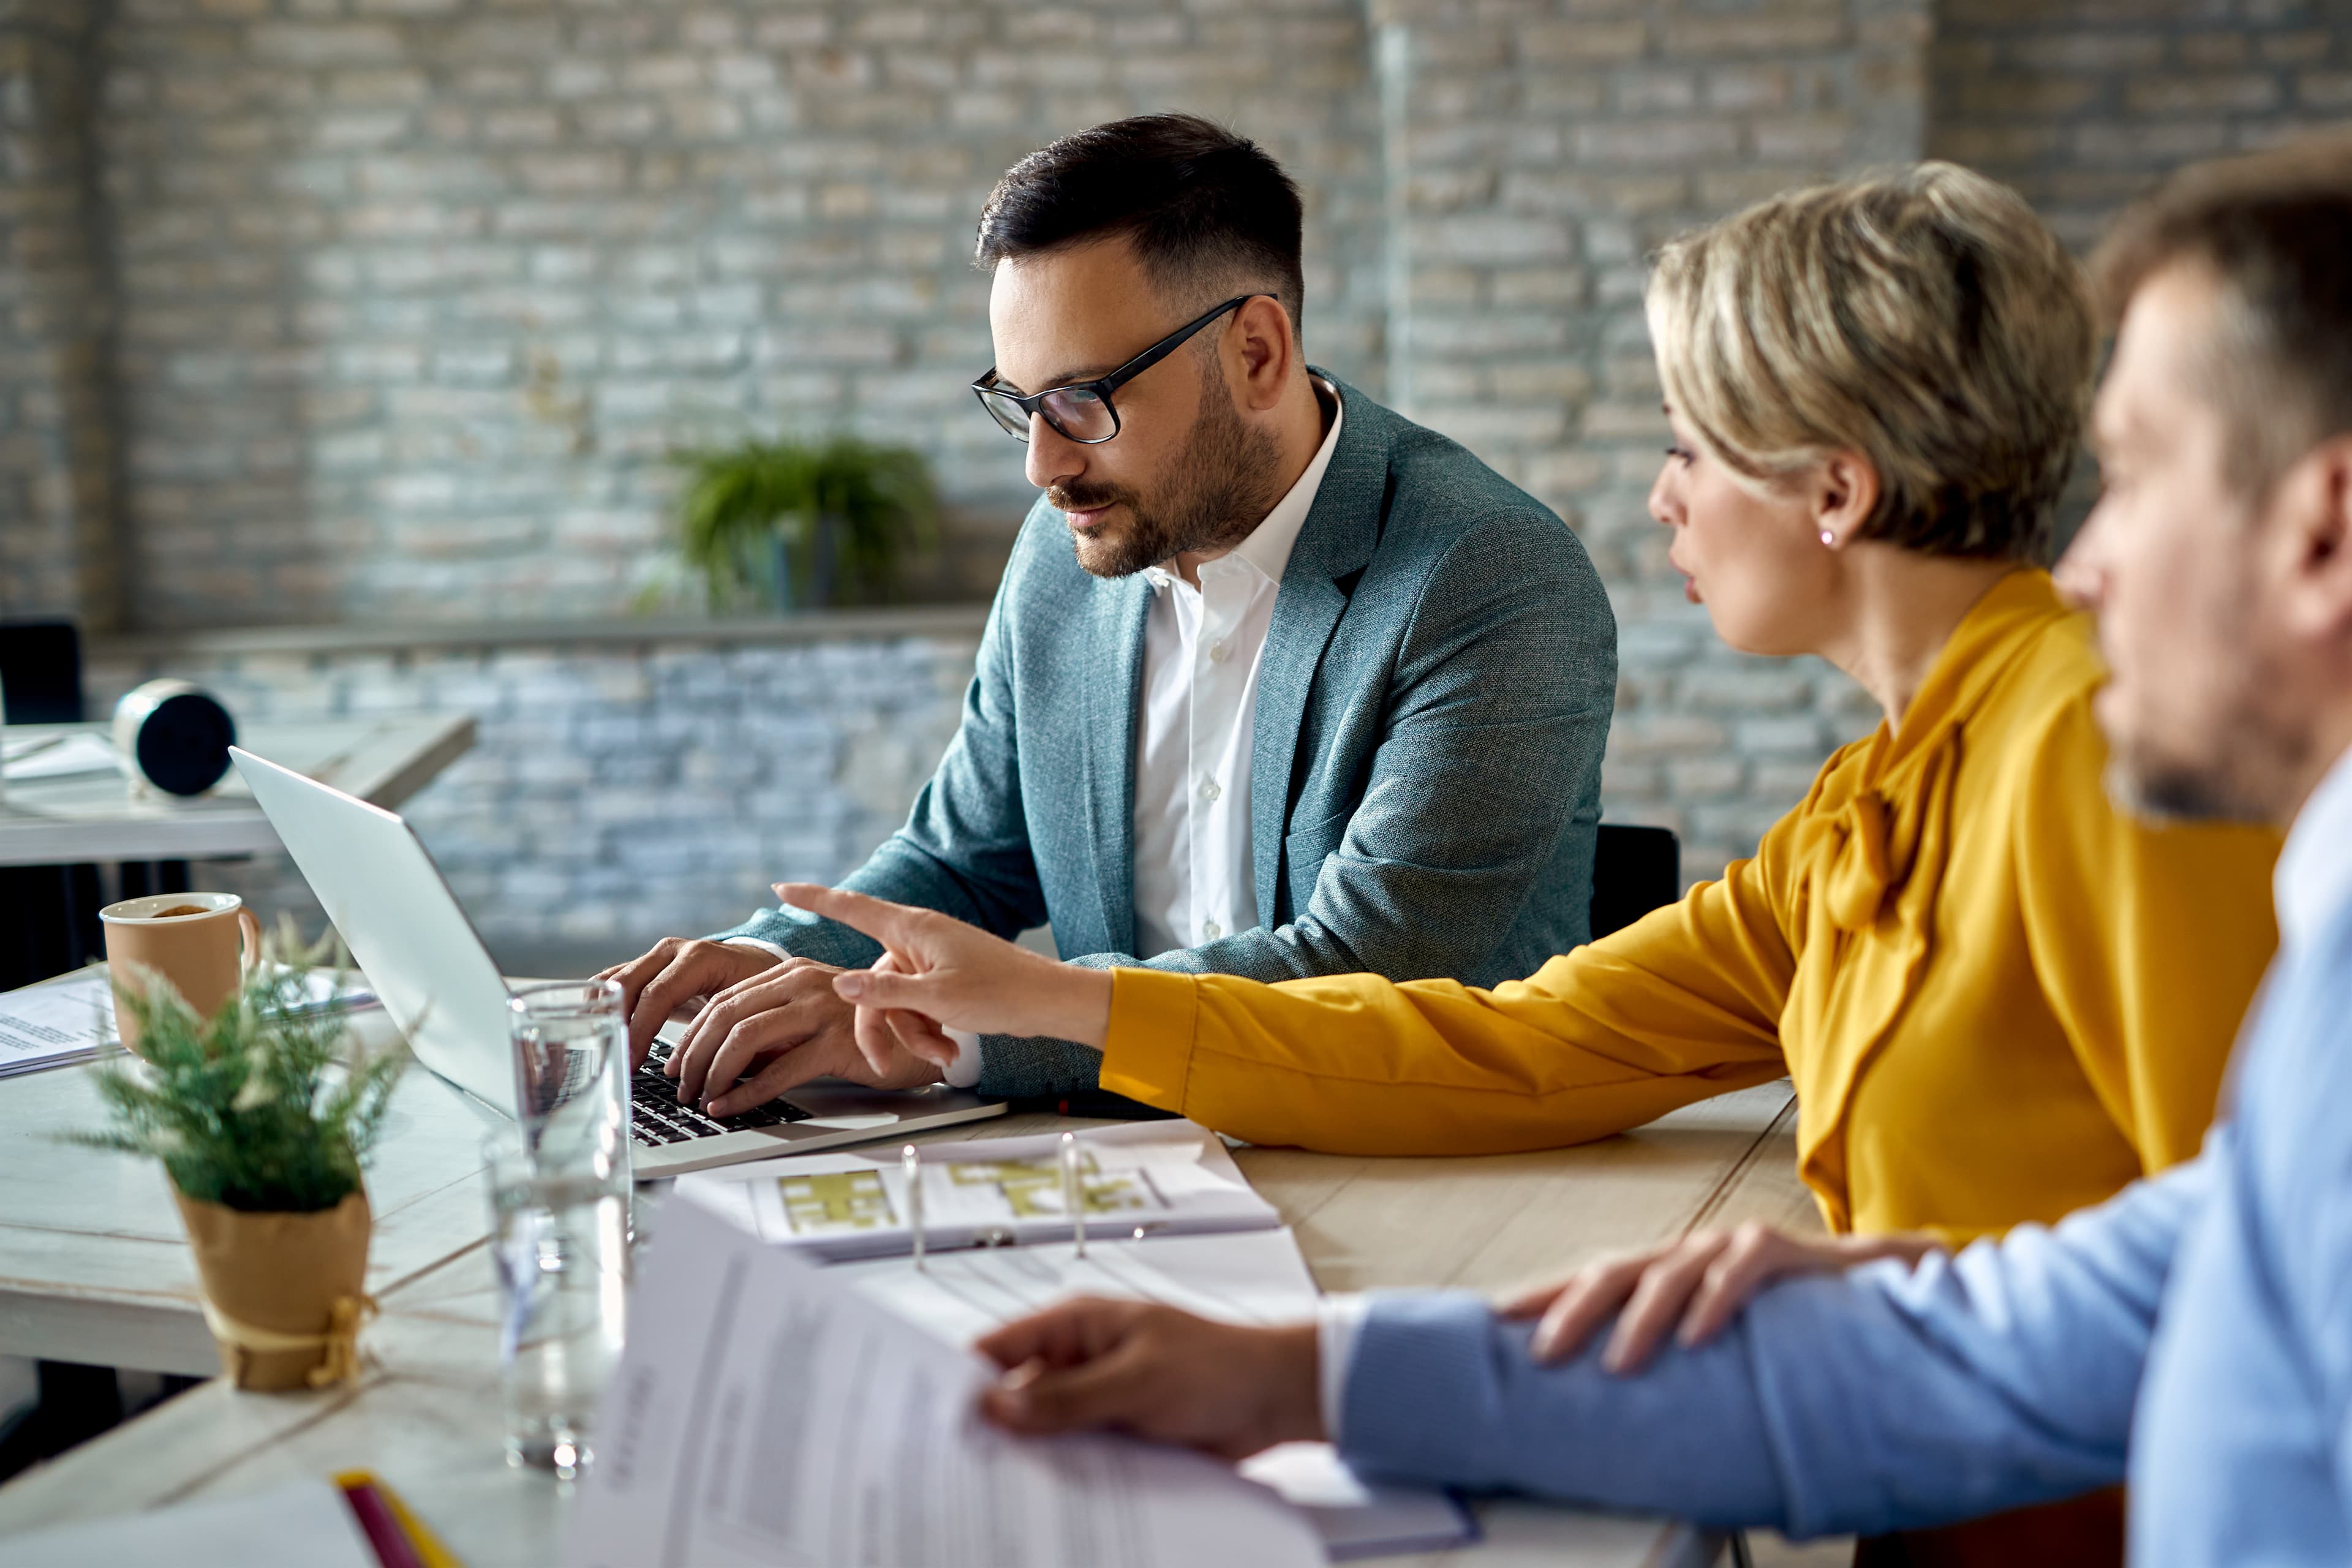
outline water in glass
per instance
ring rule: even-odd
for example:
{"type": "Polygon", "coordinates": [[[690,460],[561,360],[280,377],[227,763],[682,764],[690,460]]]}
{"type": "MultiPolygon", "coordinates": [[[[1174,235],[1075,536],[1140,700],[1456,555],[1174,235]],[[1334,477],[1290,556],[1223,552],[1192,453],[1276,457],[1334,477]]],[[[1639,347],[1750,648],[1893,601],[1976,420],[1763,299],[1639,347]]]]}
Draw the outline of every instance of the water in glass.
{"type": "Polygon", "coordinates": [[[596,1151],[616,1144],[622,1153],[617,1177],[626,1183],[629,1120],[626,1019],[617,982],[592,981],[529,986],[515,993],[509,1004],[509,1030],[516,1076],[519,1121],[525,1141],[542,1171],[582,1170],[596,1151]]]}
{"type": "Polygon", "coordinates": [[[628,1266],[626,1180],[614,1181],[610,1146],[568,1170],[544,1170],[520,1138],[496,1140],[488,1152],[493,1227],[491,1252],[500,1288],[500,1367],[507,1415],[506,1450],[509,1464],[551,1469],[562,1479],[572,1479],[589,1465],[594,1408],[624,1346],[628,1266]]]}

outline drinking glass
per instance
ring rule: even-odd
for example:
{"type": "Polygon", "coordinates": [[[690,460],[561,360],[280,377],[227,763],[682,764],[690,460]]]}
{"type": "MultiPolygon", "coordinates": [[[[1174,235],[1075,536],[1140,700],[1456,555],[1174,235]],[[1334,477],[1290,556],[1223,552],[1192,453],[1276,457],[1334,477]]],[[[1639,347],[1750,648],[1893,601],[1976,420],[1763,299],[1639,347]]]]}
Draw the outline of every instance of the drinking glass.
{"type": "Polygon", "coordinates": [[[491,1256],[500,1288],[499,1368],[507,1417],[505,1448],[509,1465],[551,1469],[562,1480],[575,1479],[592,1462],[590,1435],[595,1406],[623,1349],[628,1276],[627,1176],[614,1177],[614,1166],[625,1159],[626,1139],[608,1140],[581,1159],[551,1170],[519,1131],[496,1136],[485,1149],[492,1225],[491,1256]]]}
{"type": "Polygon", "coordinates": [[[583,1170],[598,1151],[612,1145],[619,1151],[615,1173],[625,1194],[629,1178],[629,1080],[626,1019],[620,984],[608,980],[536,984],[516,992],[509,1001],[509,1033],[517,1082],[518,1122],[535,1160],[548,1172],[583,1170]]]}

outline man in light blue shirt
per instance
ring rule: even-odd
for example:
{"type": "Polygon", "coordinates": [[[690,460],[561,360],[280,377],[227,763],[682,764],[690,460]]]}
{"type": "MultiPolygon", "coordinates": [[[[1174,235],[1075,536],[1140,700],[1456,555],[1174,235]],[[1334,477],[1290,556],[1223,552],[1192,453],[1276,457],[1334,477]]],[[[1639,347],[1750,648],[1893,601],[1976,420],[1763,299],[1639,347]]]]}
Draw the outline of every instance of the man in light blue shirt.
{"type": "Polygon", "coordinates": [[[2141,1564],[2352,1563],[2352,139],[2193,170],[2127,217],[2101,257],[2105,282],[2124,320],[2095,423],[2107,490],[2061,574],[2097,611],[2113,678],[2097,708],[2117,760],[2114,787],[2152,813],[2293,822],[2276,877],[2282,949],[2241,1049],[2221,1123],[2200,1158],[2050,1228],[2027,1226],[1956,1255],[1783,1280],[1762,1291],[1724,1334],[1618,1375],[1592,1351],[1552,1367],[1530,1352],[1530,1329],[1464,1295],[1402,1295],[1334,1305],[1318,1326],[1240,1330],[1135,1303],[1078,1302],[1008,1328],[982,1344],[1011,1370],[986,1407],[1015,1430],[1110,1424],[1234,1455],[1282,1439],[1328,1436],[1364,1470],[1808,1534],[1919,1528],[2131,1481],[2131,1554],[2141,1564]]]}

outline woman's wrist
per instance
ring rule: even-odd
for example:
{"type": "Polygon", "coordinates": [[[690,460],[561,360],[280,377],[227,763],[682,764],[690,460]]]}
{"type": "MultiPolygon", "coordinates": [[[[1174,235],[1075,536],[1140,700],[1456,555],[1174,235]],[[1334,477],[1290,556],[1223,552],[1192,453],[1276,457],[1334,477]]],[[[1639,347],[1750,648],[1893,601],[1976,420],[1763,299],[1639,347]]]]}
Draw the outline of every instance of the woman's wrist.
{"type": "Polygon", "coordinates": [[[1102,1052],[1107,1047],[1115,982],[1112,971],[1056,964],[1061,977],[1053,993],[1054,1026],[1044,1032],[1102,1052]]]}

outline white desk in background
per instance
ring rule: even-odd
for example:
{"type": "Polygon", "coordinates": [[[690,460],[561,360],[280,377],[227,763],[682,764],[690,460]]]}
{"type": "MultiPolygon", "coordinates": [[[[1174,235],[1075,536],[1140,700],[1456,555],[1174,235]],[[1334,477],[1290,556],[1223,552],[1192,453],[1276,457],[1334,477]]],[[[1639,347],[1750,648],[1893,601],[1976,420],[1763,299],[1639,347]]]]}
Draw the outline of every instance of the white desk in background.
{"type": "MultiPolygon", "coordinates": [[[[378,1223],[369,1277],[385,1311],[365,1341],[377,1363],[355,1387],[314,1394],[238,1394],[216,1379],[0,1488],[0,1534],[365,1467],[384,1477],[471,1568],[546,1568],[556,1562],[566,1503],[550,1479],[508,1469],[501,1459],[494,1288],[480,1244],[488,1226],[476,1159],[486,1113],[423,1072],[412,1074],[369,1181],[378,1223]]],[[[1793,1098],[1781,1082],[1685,1109],[1634,1133],[1573,1149],[1511,1156],[1419,1160],[1323,1156],[1286,1150],[1236,1151],[1250,1181],[1284,1213],[1323,1289],[1414,1285],[1495,1289],[1608,1250],[1749,1217],[1810,1227],[1813,1207],[1793,1176],[1793,1098]]],[[[148,1163],[47,1143],[48,1127],[91,1124],[97,1110],[79,1070],[0,1083],[0,1181],[11,1196],[0,1226],[0,1352],[197,1373],[215,1369],[196,1303],[195,1277],[160,1173],[148,1163]]],[[[1685,1527],[1507,1500],[1479,1505],[1486,1541],[1459,1552],[1383,1560],[1404,1564],[1474,1560],[1482,1568],[1695,1568],[1715,1558],[1717,1542],[1685,1527]]],[[[941,1130],[927,1138],[1003,1137],[1075,1125],[1038,1113],[941,1130]]]]}
{"type": "MultiPolygon", "coordinates": [[[[202,858],[276,850],[280,845],[275,833],[233,770],[211,793],[187,799],[134,791],[118,772],[85,772],[53,777],[9,779],[0,795],[0,866],[202,858]]],[[[257,754],[388,809],[409,798],[474,744],[475,721],[461,715],[254,725],[240,731],[239,743],[257,754]]],[[[107,734],[105,724],[0,727],[6,752],[56,737],[107,734]]]]}

